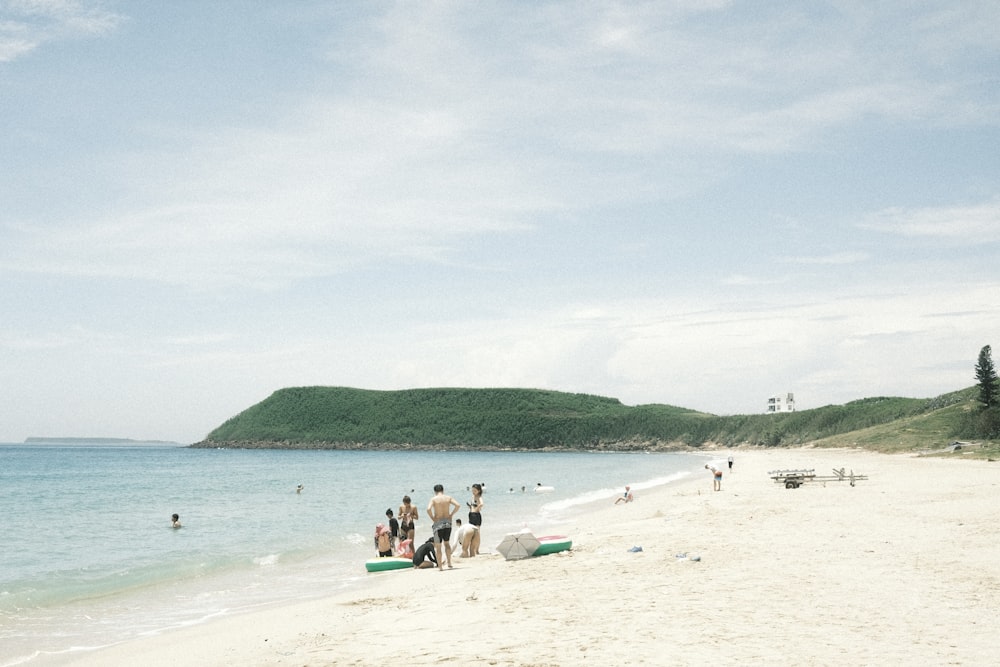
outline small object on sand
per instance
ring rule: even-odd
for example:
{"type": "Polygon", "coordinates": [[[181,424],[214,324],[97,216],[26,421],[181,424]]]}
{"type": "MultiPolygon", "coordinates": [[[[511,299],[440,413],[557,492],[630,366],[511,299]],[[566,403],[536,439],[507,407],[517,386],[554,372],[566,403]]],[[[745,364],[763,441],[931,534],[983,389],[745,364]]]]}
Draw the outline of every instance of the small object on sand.
{"type": "Polygon", "coordinates": [[[690,556],[688,560],[692,561],[697,562],[701,560],[700,556],[690,556]]]}
{"type": "Polygon", "coordinates": [[[638,552],[642,552],[643,550],[641,546],[635,545],[637,546],[634,546],[630,549],[628,551],[633,553],[638,552]]]}

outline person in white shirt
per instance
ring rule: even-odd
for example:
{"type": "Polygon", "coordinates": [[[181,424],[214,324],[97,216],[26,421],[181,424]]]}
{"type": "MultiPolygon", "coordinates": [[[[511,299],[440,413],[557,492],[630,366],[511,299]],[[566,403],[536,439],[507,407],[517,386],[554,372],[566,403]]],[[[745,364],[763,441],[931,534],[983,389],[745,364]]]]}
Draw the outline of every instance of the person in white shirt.
{"type": "Polygon", "coordinates": [[[455,525],[456,525],[452,543],[450,550],[452,554],[461,545],[462,548],[461,557],[465,558],[470,556],[471,553],[469,548],[472,542],[472,538],[477,530],[475,526],[468,524],[463,524],[462,519],[455,519],[455,525]]]}

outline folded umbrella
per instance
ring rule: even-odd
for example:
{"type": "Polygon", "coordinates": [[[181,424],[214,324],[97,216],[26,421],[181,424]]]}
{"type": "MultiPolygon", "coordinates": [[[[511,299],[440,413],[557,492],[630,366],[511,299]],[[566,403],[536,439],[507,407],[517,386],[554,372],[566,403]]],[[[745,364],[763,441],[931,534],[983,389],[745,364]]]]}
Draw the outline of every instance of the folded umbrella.
{"type": "Polygon", "coordinates": [[[515,560],[527,558],[533,555],[540,545],[539,540],[530,532],[524,531],[522,532],[507,534],[495,549],[504,556],[506,560],[515,560]]]}

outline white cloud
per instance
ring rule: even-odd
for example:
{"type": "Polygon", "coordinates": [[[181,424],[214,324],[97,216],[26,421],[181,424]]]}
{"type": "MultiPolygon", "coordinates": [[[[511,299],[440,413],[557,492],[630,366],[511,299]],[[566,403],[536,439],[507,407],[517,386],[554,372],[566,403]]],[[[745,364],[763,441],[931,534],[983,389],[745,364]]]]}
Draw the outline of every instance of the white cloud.
{"type": "Polygon", "coordinates": [[[769,286],[779,284],[786,281],[773,278],[766,278],[758,276],[751,276],[744,274],[737,273],[729,276],[722,280],[722,285],[746,287],[757,286],[769,286]]]}
{"type": "MultiPolygon", "coordinates": [[[[970,369],[945,373],[934,366],[944,360],[967,360],[971,370],[977,350],[1000,328],[1000,311],[995,298],[1000,286],[995,282],[970,287],[958,294],[944,284],[917,294],[867,295],[802,305],[783,305],[779,302],[747,310],[739,305],[707,304],[709,312],[675,312],[675,318],[658,322],[622,315],[619,321],[621,343],[609,363],[621,399],[642,402],[657,401],[716,412],[753,412],[763,410],[764,399],[774,391],[793,391],[801,400],[801,407],[813,407],[875,395],[931,396],[972,385],[970,369]],[[959,318],[938,316],[965,307],[977,314],[959,318]]],[[[634,312],[672,312],[670,303],[650,303],[634,312]]]]}
{"type": "MultiPolygon", "coordinates": [[[[452,7],[397,6],[379,21],[379,38],[359,46],[351,72],[366,83],[347,99],[338,93],[281,110],[272,126],[217,129],[163,141],[176,147],[105,157],[107,179],[126,188],[129,203],[107,202],[103,211],[79,215],[71,225],[40,224],[5,252],[4,265],[30,271],[129,277],[192,285],[283,285],[298,278],[339,272],[362,262],[408,257],[427,262],[452,262],[456,236],[530,232],[538,216],[689,196],[714,183],[722,170],[717,153],[785,152],[810,146],[827,130],[870,114],[902,118],[936,109],[952,90],[911,81],[891,70],[859,85],[854,80],[858,44],[816,44],[793,31],[804,29],[801,17],[788,18],[747,46],[732,48],[729,40],[753,31],[759,23],[735,24],[717,36],[697,22],[728,4],[559,11],[558,6],[495,17],[500,40],[473,44],[481,14],[452,7]],[[848,58],[801,57],[809,49],[835,51],[847,48],[848,58]],[[553,38],[543,21],[554,19],[565,28],[553,38]],[[625,42],[642,46],[621,54],[625,42]],[[609,36],[617,48],[605,54],[609,36]]],[[[18,24],[39,34],[97,34],[114,28],[121,17],[78,2],[21,2],[9,6],[52,25],[47,28],[18,24]]],[[[815,262],[861,261],[863,257],[843,255],[815,262]]]]}
{"type": "Polygon", "coordinates": [[[123,15],[105,10],[102,3],[68,0],[6,0],[0,4],[0,16],[6,16],[0,23],[0,62],[10,62],[33,51],[45,43],[78,38],[102,36],[116,30],[125,19],[123,15]]]}
{"type": "Polygon", "coordinates": [[[832,254],[813,256],[785,257],[782,261],[795,264],[812,265],[844,265],[861,263],[867,261],[871,258],[868,253],[860,252],[837,252],[832,254]]]}
{"type": "Polygon", "coordinates": [[[973,205],[918,208],[892,207],[876,213],[857,226],[862,228],[909,237],[922,237],[973,246],[1000,241],[1000,200],[973,205]]]}
{"type": "Polygon", "coordinates": [[[65,334],[46,333],[41,335],[15,334],[0,334],[0,348],[5,348],[12,351],[25,351],[48,350],[67,347],[73,344],[75,338],[65,334]]]}
{"type": "Polygon", "coordinates": [[[38,46],[37,42],[21,39],[14,39],[7,37],[0,36],[0,62],[8,62],[26,54],[33,50],[38,46]]]}
{"type": "Polygon", "coordinates": [[[973,385],[970,373],[978,351],[1000,327],[1000,310],[994,299],[1000,284],[992,281],[955,294],[946,284],[914,294],[875,294],[786,305],[780,298],[752,305],[714,300],[697,304],[678,298],[570,304],[553,310],[527,306],[498,319],[401,322],[395,331],[373,331],[361,339],[346,331],[324,338],[291,340],[255,354],[239,354],[231,361],[255,368],[258,378],[271,378],[275,387],[298,383],[341,384],[382,389],[445,386],[524,386],[610,395],[630,404],[660,402],[722,414],[763,412],[766,398],[777,391],[795,391],[802,409],[878,395],[928,397],[973,385]],[[352,349],[349,359],[341,350],[352,349]]]}

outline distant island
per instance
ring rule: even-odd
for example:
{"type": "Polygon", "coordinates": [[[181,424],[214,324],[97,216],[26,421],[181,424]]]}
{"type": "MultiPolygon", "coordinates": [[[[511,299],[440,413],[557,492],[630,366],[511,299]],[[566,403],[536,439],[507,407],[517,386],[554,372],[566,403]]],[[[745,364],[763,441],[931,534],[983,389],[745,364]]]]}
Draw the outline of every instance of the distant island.
{"type": "Polygon", "coordinates": [[[127,445],[132,444],[169,445],[173,445],[182,446],[181,443],[171,441],[151,440],[138,440],[122,438],[80,437],[42,437],[34,436],[25,439],[24,444],[65,444],[69,445],[76,444],[80,445],[105,444],[127,445]]]}
{"type": "Polygon", "coordinates": [[[951,440],[974,438],[975,387],[931,398],[870,397],[847,403],[788,413],[719,416],[679,407],[657,404],[626,406],[615,398],[544,390],[508,388],[439,388],[386,391],[318,386],[280,389],[263,401],[235,415],[191,448],[220,448],[502,451],[668,451],[720,446],[850,446],[892,451],[920,450],[946,446],[951,440]]]}

